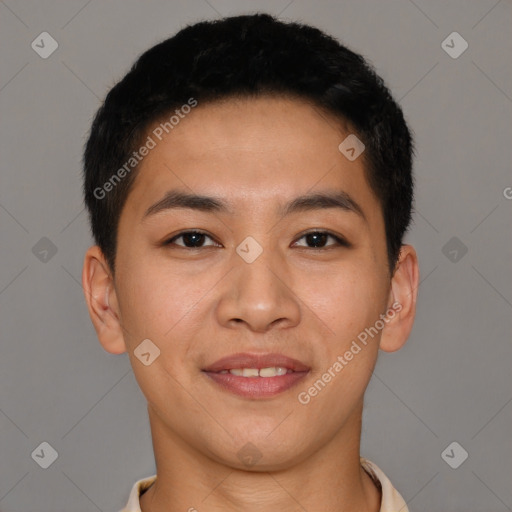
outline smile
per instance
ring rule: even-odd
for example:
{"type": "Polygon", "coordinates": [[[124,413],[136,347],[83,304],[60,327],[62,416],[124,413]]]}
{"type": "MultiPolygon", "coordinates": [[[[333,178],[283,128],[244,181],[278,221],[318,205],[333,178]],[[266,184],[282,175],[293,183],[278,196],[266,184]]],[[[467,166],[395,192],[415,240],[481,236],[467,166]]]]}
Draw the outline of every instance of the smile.
{"type": "Polygon", "coordinates": [[[245,398],[256,399],[270,398],[278,395],[294,386],[308,375],[310,368],[298,360],[279,354],[258,354],[242,353],[222,358],[202,371],[217,388],[245,398]]]}

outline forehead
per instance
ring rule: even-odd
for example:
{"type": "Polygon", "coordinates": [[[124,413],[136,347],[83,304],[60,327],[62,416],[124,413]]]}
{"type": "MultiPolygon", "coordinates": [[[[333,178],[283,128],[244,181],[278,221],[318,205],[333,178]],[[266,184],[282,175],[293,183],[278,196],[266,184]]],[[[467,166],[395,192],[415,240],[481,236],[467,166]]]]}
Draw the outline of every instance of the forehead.
{"type": "Polygon", "coordinates": [[[342,190],[368,209],[368,217],[375,215],[377,200],[370,189],[365,176],[363,156],[351,162],[341,154],[338,145],[351,133],[341,121],[302,100],[280,97],[261,97],[248,99],[230,99],[196,106],[189,114],[184,116],[159,140],[153,133],[160,123],[155,123],[147,132],[156,144],[139,165],[136,178],[126,204],[133,216],[142,218],[147,208],[170,190],[178,188],[192,193],[226,198],[234,209],[245,210],[249,202],[269,207],[273,203],[284,203],[297,196],[322,190],[342,190]]]}

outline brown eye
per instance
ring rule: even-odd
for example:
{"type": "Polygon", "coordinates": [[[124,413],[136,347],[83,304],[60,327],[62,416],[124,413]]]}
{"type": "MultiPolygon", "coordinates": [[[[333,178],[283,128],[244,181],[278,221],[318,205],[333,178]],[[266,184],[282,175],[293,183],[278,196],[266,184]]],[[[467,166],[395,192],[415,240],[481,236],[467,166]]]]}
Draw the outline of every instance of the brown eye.
{"type": "Polygon", "coordinates": [[[209,239],[213,241],[209,236],[204,233],[197,231],[186,231],[179,234],[166,241],[164,245],[176,245],[181,247],[193,249],[208,246],[216,245],[216,243],[210,244],[204,244],[205,240],[209,239]],[[176,243],[176,241],[182,239],[182,243],[176,243]]]}
{"type": "MultiPolygon", "coordinates": [[[[320,248],[318,249],[328,248],[332,246],[344,246],[348,247],[349,245],[346,241],[335,235],[329,232],[325,231],[313,231],[303,235],[299,240],[305,239],[306,243],[306,247],[313,248],[320,248]],[[334,243],[327,244],[327,241],[330,239],[334,240],[334,243]]],[[[305,245],[298,245],[303,247],[305,245]]]]}

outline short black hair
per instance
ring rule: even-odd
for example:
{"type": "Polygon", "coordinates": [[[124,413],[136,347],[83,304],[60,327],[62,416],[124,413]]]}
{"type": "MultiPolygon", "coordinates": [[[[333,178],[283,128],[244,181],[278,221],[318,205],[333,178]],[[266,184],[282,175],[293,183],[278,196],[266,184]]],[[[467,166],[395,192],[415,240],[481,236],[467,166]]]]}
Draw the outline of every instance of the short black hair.
{"type": "Polygon", "coordinates": [[[134,162],[132,172],[126,165],[147,133],[149,126],[191,101],[201,104],[234,97],[254,97],[262,95],[280,95],[301,98],[348,125],[365,145],[364,158],[365,175],[382,208],[385,225],[389,271],[393,274],[404,235],[411,221],[413,196],[412,160],[414,151],[412,135],[404,119],[403,112],[380,77],[366,60],[317,28],[302,23],[284,22],[264,12],[200,22],[185,27],[172,37],[154,46],[141,55],[127,74],[110,91],[95,116],[84,152],[84,194],[94,238],[114,273],[119,219],[136,174],[137,167],[134,162]],[[114,176],[124,166],[125,172],[114,176]]]}

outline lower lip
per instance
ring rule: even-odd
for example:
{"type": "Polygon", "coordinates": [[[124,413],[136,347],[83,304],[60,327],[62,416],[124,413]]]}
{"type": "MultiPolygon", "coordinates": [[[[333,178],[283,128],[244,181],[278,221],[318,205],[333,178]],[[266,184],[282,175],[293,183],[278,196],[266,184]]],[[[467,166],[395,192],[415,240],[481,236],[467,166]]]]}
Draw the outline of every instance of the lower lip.
{"type": "Polygon", "coordinates": [[[225,389],[237,395],[248,398],[256,399],[273,397],[291,388],[305,377],[309,373],[306,371],[288,373],[282,376],[268,377],[244,377],[238,376],[228,373],[223,374],[212,372],[204,372],[207,376],[225,389]]]}

